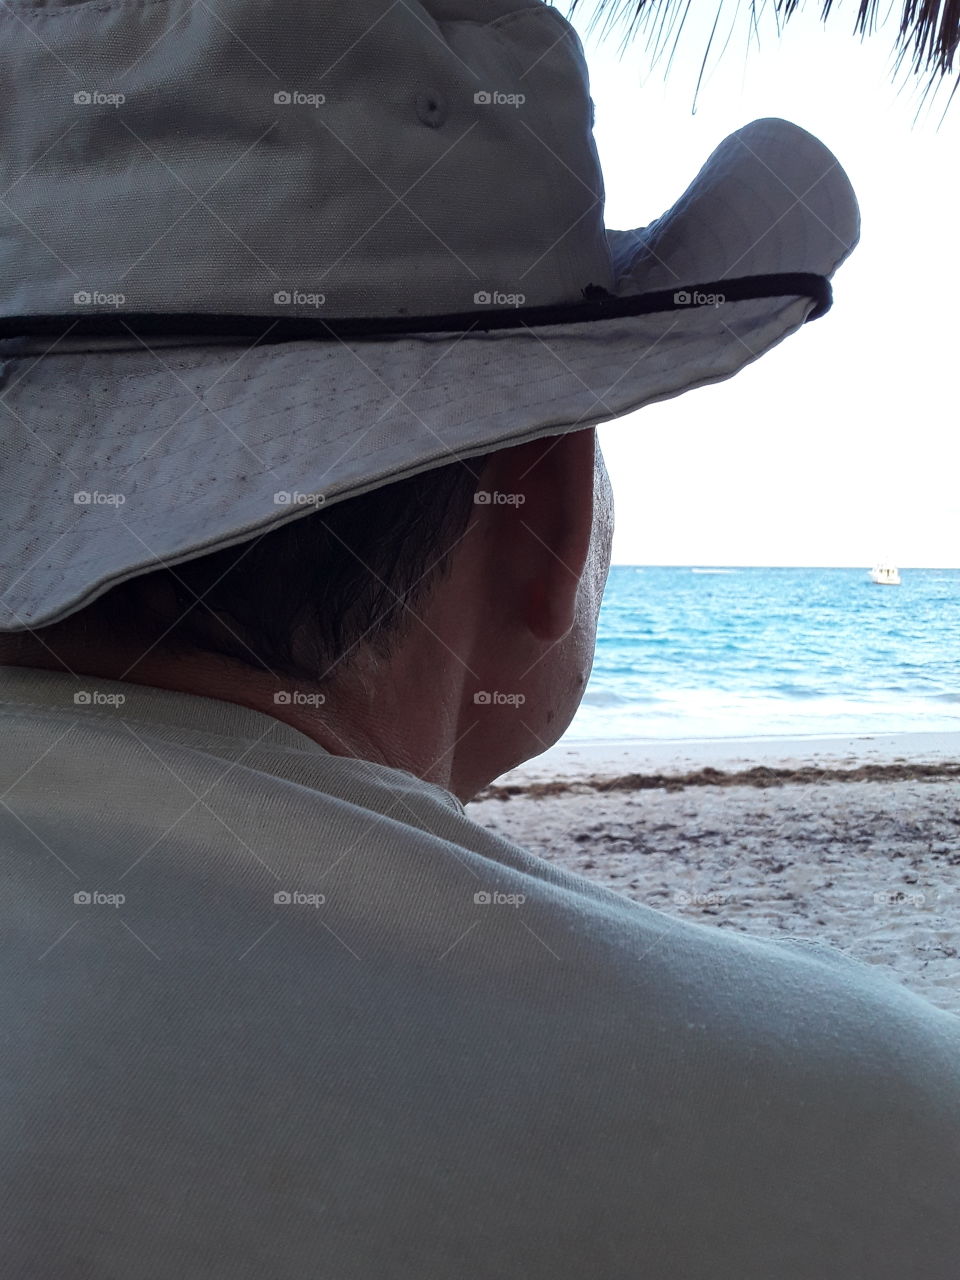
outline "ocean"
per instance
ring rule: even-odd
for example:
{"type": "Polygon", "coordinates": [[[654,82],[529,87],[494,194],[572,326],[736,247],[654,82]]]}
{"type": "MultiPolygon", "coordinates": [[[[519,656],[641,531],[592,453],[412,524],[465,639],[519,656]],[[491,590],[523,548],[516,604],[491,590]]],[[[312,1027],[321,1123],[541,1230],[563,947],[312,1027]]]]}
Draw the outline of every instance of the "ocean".
{"type": "Polygon", "coordinates": [[[960,570],[902,569],[902,586],[878,586],[870,582],[865,569],[647,567],[613,566],[601,611],[595,664],[583,701],[567,737],[577,739],[636,737],[663,739],[960,730],[960,570]]]}

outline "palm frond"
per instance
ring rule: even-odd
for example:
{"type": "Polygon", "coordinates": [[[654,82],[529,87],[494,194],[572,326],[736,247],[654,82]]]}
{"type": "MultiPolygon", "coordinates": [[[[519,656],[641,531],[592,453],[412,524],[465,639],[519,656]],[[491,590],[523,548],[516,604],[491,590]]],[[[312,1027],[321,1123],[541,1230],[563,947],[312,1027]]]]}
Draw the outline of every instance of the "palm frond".
{"type": "MultiPolygon", "coordinates": [[[[960,40],[960,0],[902,0],[903,7],[894,43],[897,70],[908,69],[911,75],[928,79],[928,91],[954,71],[960,40]]],[[[606,36],[619,30],[624,48],[644,32],[655,61],[661,56],[672,35],[674,48],[693,0],[567,0],[568,17],[591,6],[590,25],[606,36]]],[[[881,0],[859,0],[853,31],[862,38],[877,31],[881,0]]],[[[801,8],[801,0],[772,0],[779,27],[801,8]]],[[[821,19],[826,22],[840,8],[836,0],[822,0],[821,19]]],[[[749,0],[751,24],[756,25],[759,7],[764,8],[768,0],[749,0]]],[[[715,0],[719,19],[725,0],[715,0]]]]}

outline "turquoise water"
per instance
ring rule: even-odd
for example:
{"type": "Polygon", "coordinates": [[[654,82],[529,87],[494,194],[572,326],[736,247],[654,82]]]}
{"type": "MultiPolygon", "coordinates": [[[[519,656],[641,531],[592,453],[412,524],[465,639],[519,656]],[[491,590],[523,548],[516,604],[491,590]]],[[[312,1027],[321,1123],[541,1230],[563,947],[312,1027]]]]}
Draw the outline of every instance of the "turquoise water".
{"type": "Polygon", "coordinates": [[[865,570],[752,568],[700,571],[690,568],[612,567],[601,614],[595,665],[583,704],[568,734],[572,738],[639,737],[673,738],[943,730],[960,730],[960,570],[903,570],[901,587],[872,585],[865,570]]]}

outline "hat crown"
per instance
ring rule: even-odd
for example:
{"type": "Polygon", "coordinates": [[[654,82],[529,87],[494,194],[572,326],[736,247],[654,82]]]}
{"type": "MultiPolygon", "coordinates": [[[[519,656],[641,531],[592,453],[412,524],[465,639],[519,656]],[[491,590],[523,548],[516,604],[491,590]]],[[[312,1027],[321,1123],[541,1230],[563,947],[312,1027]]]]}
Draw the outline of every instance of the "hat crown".
{"type": "Polygon", "coordinates": [[[603,222],[603,184],[592,134],[592,107],[583,52],[573,27],[541,0],[518,9],[515,0],[350,0],[283,0],[282,8],[239,0],[209,6],[169,1],[57,7],[25,2],[5,10],[2,182],[5,195],[1,313],[9,316],[107,311],[385,316],[460,313],[480,303],[541,305],[579,300],[586,285],[614,286],[603,222]]]}

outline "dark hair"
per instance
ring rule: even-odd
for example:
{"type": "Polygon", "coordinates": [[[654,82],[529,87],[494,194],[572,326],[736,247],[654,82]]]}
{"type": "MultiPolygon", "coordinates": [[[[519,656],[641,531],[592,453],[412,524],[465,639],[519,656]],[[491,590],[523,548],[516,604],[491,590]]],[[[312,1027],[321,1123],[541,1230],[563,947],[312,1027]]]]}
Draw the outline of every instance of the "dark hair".
{"type": "Polygon", "coordinates": [[[97,621],[116,633],[180,655],[198,651],[225,656],[261,670],[319,681],[334,677],[336,665],[349,661],[361,646],[385,657],[416,608],[449,565],[449,555],[469,525],[477,479],[485,457],[459,461],[306,514],[249,541],[123,582],[65,623],[97,621]]]}

